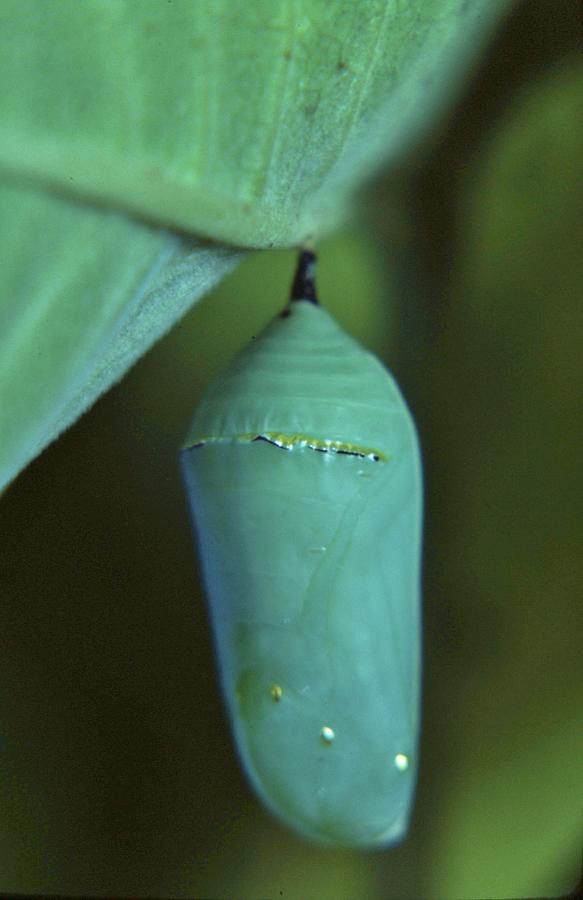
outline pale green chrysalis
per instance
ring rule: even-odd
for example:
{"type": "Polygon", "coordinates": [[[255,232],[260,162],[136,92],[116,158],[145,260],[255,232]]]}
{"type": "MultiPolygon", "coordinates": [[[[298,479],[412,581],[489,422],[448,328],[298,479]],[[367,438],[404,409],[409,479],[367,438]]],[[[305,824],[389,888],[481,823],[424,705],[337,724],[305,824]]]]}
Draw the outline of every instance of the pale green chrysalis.
{"type": "Polygon", "coordinates": [[[418,442],[412,418],[394,380],[377,359],[351,339],[316,302],[313,276],[315,256],[302,253],[289,305],[208,388],[197,409],[181,457],[208,596],[223,689],[240,758],[251,781],[266,806],[300,834],[322,844],[373,847],[401,840],[408,826],[417,771],[420,693],[420,566],[422,511],[422,479],[418,442]]]}

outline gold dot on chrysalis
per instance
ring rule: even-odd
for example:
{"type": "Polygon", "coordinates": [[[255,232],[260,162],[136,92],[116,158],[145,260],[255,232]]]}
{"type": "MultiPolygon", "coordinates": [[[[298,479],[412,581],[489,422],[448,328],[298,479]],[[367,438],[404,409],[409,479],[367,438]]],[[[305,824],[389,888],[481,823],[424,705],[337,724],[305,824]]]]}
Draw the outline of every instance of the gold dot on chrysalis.
{"type": "Polygon", "coordinates": [[[394,758],[394,763],[396,767],[400,772],[404,772],[408,769],[409,765],[409,758],[406,754],[402,753],[397,753],[394,758]]]}
{"type": "Polygon", "coordinates": [[[320,733],[321,740],[326,744],[329,745],[334,741],[336,736],[334,731],[331,727],[327,726],[323,726],[320,733]]]}
{"type": "Polygon", "coordinates": [[[269,689],[271,697],[275,702],[279,702],[281,700],[283,693],[281,686],[277,684],[272,684],[269,689]]]}

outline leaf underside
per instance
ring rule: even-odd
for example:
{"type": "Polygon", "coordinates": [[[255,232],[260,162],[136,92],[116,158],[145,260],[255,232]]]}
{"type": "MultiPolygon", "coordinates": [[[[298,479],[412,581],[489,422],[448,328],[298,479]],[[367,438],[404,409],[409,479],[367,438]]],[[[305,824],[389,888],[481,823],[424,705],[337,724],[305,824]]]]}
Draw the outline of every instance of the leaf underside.
{"type": "Polygon", "coordinates": [[[0,349],[0,488],[97,399],[188,307],[231,269],[242,254],[221,246],[194,244],[195,237],[247,248],[289,246],[316,241],[350,219],[353,193],[384,163],[400,154],[459,84],[460,75],[496,23],[509,0],[378,0],[272,3],[262,0],[159,4],[114,0],[103,2],[40,4],[32,0],[5,0],[0,13],[0,167],[1,184],[0,349]]]}

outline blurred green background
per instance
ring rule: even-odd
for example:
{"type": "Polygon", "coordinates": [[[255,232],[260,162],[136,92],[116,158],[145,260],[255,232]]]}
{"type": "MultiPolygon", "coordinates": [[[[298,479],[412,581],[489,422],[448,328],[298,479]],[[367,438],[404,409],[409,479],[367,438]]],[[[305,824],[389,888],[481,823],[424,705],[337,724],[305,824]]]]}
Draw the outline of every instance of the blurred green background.
{"type": "Polygon", "coordinates": [[[408,161],[374,186],[363,206],[360,225],[321,248],[320,297],[347,329],[384,359],[395,373],[418,420],[426,466],[424,723],[420,780],[411,834],[400,847],[377,853],[329,852],[304,844],[271,819],[256,802],[238,766],[219,695],[210,636],[176,458],[192,410],[209,379],[277,312],[288,292],[295,254],[270,252],[253,255],[140,362],[127,377],[17,479],[0,503],[2,656],[0,686],[0,891],[114,896],[359,898],[559,896],[574,888],[580,876],[583,780],[582,547],[581,437],[583,233],[583,73],[579,3],[523,2],[502,26],[456,108],[408,161]]]}

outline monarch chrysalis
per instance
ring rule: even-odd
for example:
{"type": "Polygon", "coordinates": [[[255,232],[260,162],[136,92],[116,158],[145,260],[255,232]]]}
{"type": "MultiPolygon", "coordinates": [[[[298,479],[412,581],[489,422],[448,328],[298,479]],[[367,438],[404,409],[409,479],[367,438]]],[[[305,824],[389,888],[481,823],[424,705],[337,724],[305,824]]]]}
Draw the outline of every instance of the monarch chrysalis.
{"type": "Polygon", "coordinates": [[[253,785],[267,806],[295,830],[319,843],[370,846],[391,844],[403,837],[407,829],[417,769],[420,673],[421,464],[414,424],[395,382],[380,362],[348,336],[316,302],[313,275],[315,257],[307,251],[301,255],[289,306],[209,387],[197,409],[181,457],[207,589],[223,688],[240,757],[253,785]]]}

